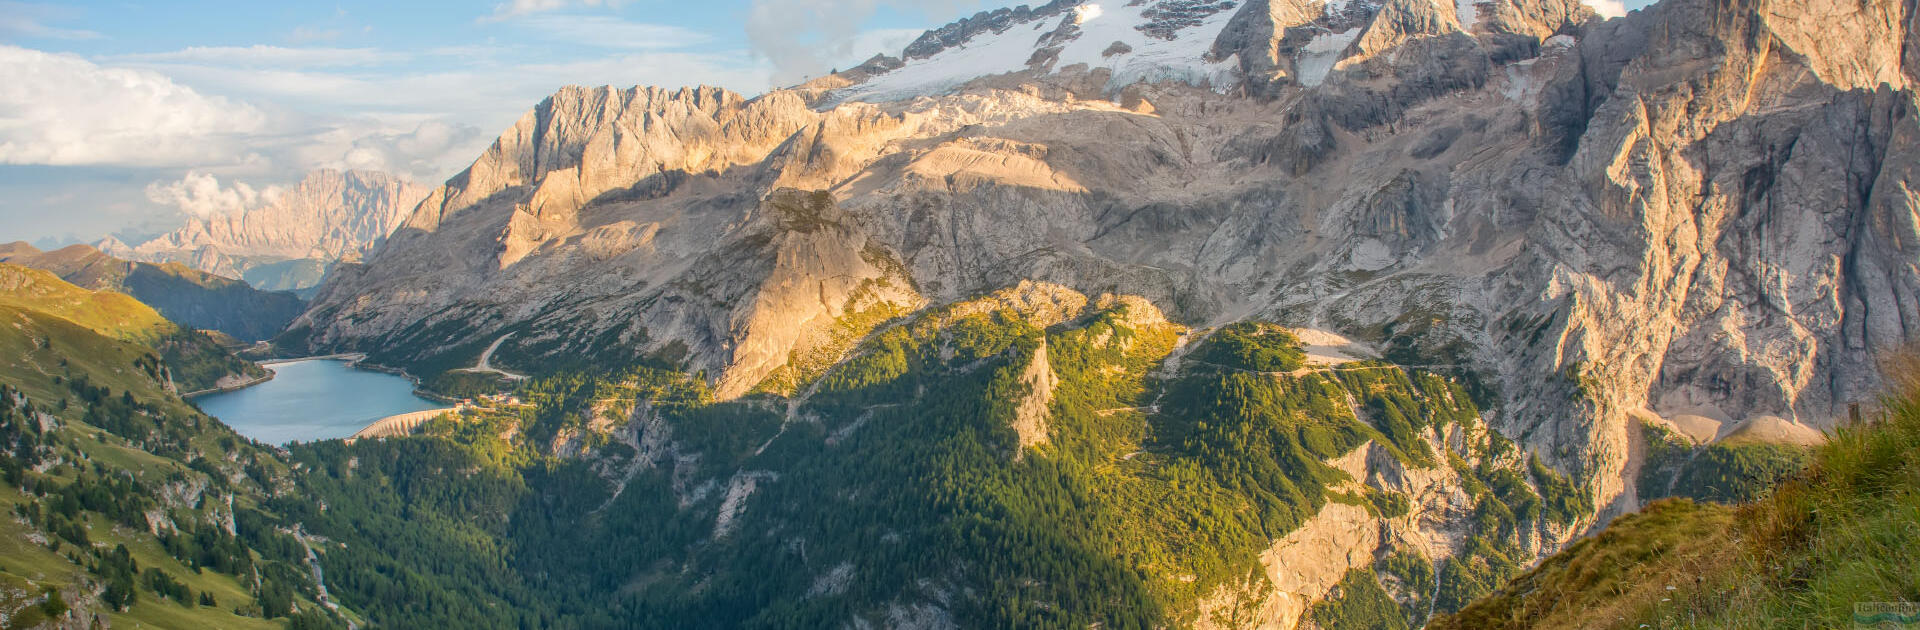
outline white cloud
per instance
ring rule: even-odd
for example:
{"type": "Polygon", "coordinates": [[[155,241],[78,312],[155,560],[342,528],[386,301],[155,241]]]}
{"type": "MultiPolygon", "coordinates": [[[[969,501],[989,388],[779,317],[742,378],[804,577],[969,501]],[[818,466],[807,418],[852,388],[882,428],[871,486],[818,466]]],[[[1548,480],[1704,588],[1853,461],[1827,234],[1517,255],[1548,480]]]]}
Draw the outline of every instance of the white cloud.
{"type": "Polygon", "coordinates": [[[365,123],[349,123],[315,136],[312,143],[298,153],[298,163],[342,169],[373,170],[404,175],[418,181],[434,182],[446,177],[469,162],[480,153],[491,139],[476,126],[428,119],[408,129],[365,123]]]}
{"type": "Polygon", "coordinates": [[[190,165],[222,162],[236,156],[235,136],[265,131],[268,118],[256,107],[221,97],[204,95],[156,72],[102,67],[80,57],[0,45],[0,164],[85,165],[190,165]]]}
{"type": "Polygon", "coordinates": [[[214,175],[191,170],[184,178],[173,182],[152,182],[146,188],[146,199],[158,204],[174,207],[187,214],[201,219],[236,215],[273,202],[285,191],[273,185],[259,191],[244,182],[233,182],[231,186],[222,186],[214,175]]]}
{"type": "Polygon", "coordinates": [[[223,46],[205,47],[197,46],[174,51],[117,55],[106,59],[127,62],[219,64],[240,67],[304,68],[370,66],[406,61],[409,55],[384,52],[374,48],[332,48],[320,47],[296,48],[262,45],[243,47],[223,46]]]}
{"type": "Polygon", "coordinates": [[[1621,17],[1626,14],[1627,10],[1622,0],[1583,0],[1583,2],[1604,18],[1610,18],[1621,17]]]}
{"type": "Polygon", "coordinates": [[[906,29],[882,29],[859,32],[846,46],[847,54],[839,56],[833,68],[844,69],[862,63],[877,54],[883,54],[898,57],[908,45],[924,33],[925,29],[910,28],[906,29]]]}

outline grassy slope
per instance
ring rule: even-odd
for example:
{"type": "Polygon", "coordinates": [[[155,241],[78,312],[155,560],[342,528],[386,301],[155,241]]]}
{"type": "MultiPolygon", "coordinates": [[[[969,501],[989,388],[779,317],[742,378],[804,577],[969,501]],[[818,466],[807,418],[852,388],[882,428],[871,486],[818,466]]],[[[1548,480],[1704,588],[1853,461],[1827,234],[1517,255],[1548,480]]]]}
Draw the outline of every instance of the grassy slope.
{"type": "MultiPolygon", "coordinates": [[[[78,471],[140,480],[152,487],[167,480],[203,478],[183,461],[202,456],[234,476],[248,460],[265,461],[266,471],[285,471],[223,426],[209,420],[166,388],[159,357],[187,356],[192,368],[216,369],[237,361],[199,333],[179,329],[134,299],[117,293],[85,291],[42,271],[0,264],[0,383],[19,391],[28,403],[59,418],[42,461],[55,465],[33,476],[43,488],[73,483],[78,471]],[[77,381],[104,389],[116,401],[123,395],[150,410],[157,431],[140,439],[186,454],[175,458],[156,455],[137,442],[85,422],[89,406],[74,388],[77,381]]],[[[141,569],[158,568],[188,586],[194,594],[212,593],[217,606],[183,605],[144,591],[130,609],[108,614],[115,627],[279,628],[282,622],[234,614],[236,607],[253,606],[252,583],[233,576],[190,568],[164,550],[154,535],[84,510],[80,514],[96,550],[125,544],[141,569]]],[[[53,535],[14,514],[15,507],[49,502],[5,483],[0,486],[0,550],[0,612],[34,606],[42,589],[55,588],[71,593],[78,580],[97,585],[100,578],[89,572],[90,557],[70,558],[76,547],[64,544],[58,551],[34,540],[53,540],[53,535]]],[[[204,520],[206,505],[194,509],[170,508],[172,519],[204,520]]],[[[260,500],[241,491],[235,505],[256,505],[260,500]]],[[[0,460],[17,454],[0,452],[0,460]]]]}
{"type": "Polygon", "coordinates": [[[1890,402],[1885,419],[1866,428],[1844,429],[1816,451],[1808,471],[1754,503],[1732,507],[1669,499],[1618,520],[1600,535],[1581,542],[1456,615],[1435,622],[1431,628],[1668,628],[1847,627],[1858,602],[1920,601],[1920,526],[1920,396],[1908,395],[1890,402]]]}
{"type": "Polygon", "coordinates": [[[45,270],[70,283],[89,290],[122,292],[146,303],[172,321],[193,328],[215,330],[249,341],[264,339],[275,334],[305,309],[305,303],[292,293],[256,290],[245,282],[202,272],[177,263],[154,264],[121,260],[85,246],[75,246],[45,253],[24,243],[0,244],[0,262],[45,270]]]}
{"type": "Polygon", "coordinates": [[[114,292],[86,290],[62,280],[51,272],[9,264],[0,263],[0,305],[35,311],[64,319],[107,336],[126,341],[147,342],[155,341],[173,331],[175,327],[156,311],[130,296],[114,292]]]}
{"type": "Polygon", "coordinates": [[[38,400],[55,401],[65,397],[67,389],[56,381],[74,374],[87,374],[99,384],[118,391],[155,389],[152,380],[134,366],[141,357],[151,355],[153,351],[142,344],[106,337],[73,322],[41,312],[0,304],[0,379],[13,384],[38,400]]]}
{"type": "MultiPolygon", "coordinates": [[[[142,352],[157,353],[171,369],[174,382],[183,392],[211,388],[222,378],[232,375],[263,376],[265,370],[235,357],[206,334],[179,327],[133,297],[109,291],[90,291],[64,281],[47,271],[0,263],[0,309],[12,328],[0,333],[0,346],[10,351],[0,363],[13,369],[26,370],[20,378],[42,377],[38,391],[45,394],[51,377],[62,373],[59,360],[92,362],[96,372],[112,381],[115,389],[126,389],[133,385],[115,375],[128,369],[142,352]],[[71,352],[62,343],[75,344],[71,352]]],[[[23,388],[33,389],[36,383],[26,383],[23,388]]]]}
{"type": "MultiPolygon", "coordinates": [[[[41,313],[0,306],[0,383],[17,389],[32,403],[60,418],[51,442],[58,464],[39,476],[42,486],[73,483],[76,467],[153,484],[166,480],[202,476],[177,459],[154,455],[129,440],[82,421],[86,407],[69,387],[76,377],[156,408],[164,417],[159,423],[191,422],[189,449],[210,459],[246,461],[260,455],[257,448],[236,441],[231,431],[209,420],[187,421],[199,414],[137,363],[153,361],[153,350],[139,344],[106,337],[69,321],[41,313]],[[62,399],[74,402],[64,409],[48,404],[62,399]]],[[[187,585],[194,594],[212,593],[218,605],[180,604],[143,590],[133,607],[107,615],[115,627],[180,628],[281,628],[283,622],[235,614],[235,608],[254,605],[251,582],[209,570],[197,571],[168,554],[152,534],[85,511],[80,513],[96,550],[125,544],[141,569],[158,568],[187,585]]],[[[70,558],[76,547],[62,544],[57,550],[34,540],[55,540],[50,533],[14,515],[17,506],[49,503],[15,487],[0,486],[0,544],[0,608],[13,608],[49,587],[71,593],[79,581],[97,585],[100,579],[89,572],[90,557],[70,558]]],[[[171,508],[171,519],[204,519],[205,506],[190,510],[171,508]]],[[[235,504],[252,505],[259,500],[242,493],[235,504]]]]}

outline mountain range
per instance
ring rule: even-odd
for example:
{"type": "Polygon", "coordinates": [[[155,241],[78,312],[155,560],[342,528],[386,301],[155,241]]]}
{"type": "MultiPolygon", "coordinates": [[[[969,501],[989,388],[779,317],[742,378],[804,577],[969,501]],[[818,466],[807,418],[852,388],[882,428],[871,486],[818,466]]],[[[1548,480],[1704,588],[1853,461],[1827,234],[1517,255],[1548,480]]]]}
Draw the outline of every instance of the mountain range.
{"type": "Polygon", "coordinates": [[[373,171],[344,171],[325,169],[310,172],[304,179],[263,206],[232,215],[190,218],[184,226],[132,247],[109,236],[94,246],[111,255],[144,262],[178,262],[209,273],[245,280],[254,286],[266,290],[303,290],[316,286],[334,261],[357,260],[380,243],[412,210],[429,189],[400,177],[373,171]]]}
{"type": "MultiPolygon", "coordinates": [[[[354,352],[471,403],[399,437],[266,448],[231,440],[172,398],[138,345],[76,386],[53,334],[13,334],[39,369],[8,371],[0,435],[63,464],[115,442],[88,422],[165,451],[195,499],[168,504],[196,541],[229,561],[186,592],[247,593],[232,616],[324,627],[1061,627],[1330,628],[1842,625],[1850,602],[1910,600],[1914,365],[1887,361],[1920,335],[1920,14],[1900,0],[1669,0],[1608,20],[1577,0],[1060,0],[974,14],[846,71],[751,97],[712,87],[565,87],[533,107],[460,174],[420,198],[384,239],[286,204],[340,193],[293,194],[260,218],[298,215],[296,237],[246,228],[249,214],[164,236],[155,250],[339,261],[272,344],[283,355],[354,352]],[[43,415],[66,423],[65,448],[27,439],[43,415]]],[[[5,488],[24,528],[76,542],[71,511],[5,488]]],[[[71,559],[111,585],[125,556],[95,544],[71,559]]],[[[74,338],[112,337],[113,325],[70,320],[74,338]]],[[[329,174],[302,190],[333,190],[357,175],[329,174]]],[[[176,568],[134,535],[135,555],[176,568]]]]}
{"type": "MultiPolygon", "coordinates": [[[[902,322],[957,322],[944,312],[996,312],[1053,336],[1108,316],[1175,323],[1182,333],[1131,377],[1182,378],[1198,368],[1185,352],[1236,326],[1269,322],[1288,327],[1331,365],[1374,359],[1468,383],[1479,423],[1414,422],[1434,452],[1453,451],[1466,466],[1427,479],[1369,455],[1346,474],[1412,502],[1411,516],[1325,509],[1306,522],[1269,523],[1264,582],[1201,581],[1214,589],[1161,601],[1201,620],[1233,610],[1285,628],[1372,559],[1410,554],[1435,567],[1452,605],[1664,490],[1641,486],[1652,434],[1700,448],[1737,435],[1801,441],[1878,399],[1877,353],[1913,340],[1917,318],[1915,151],[1911,7],[1891,1],[1672,0],[1608,21],[1574,0],[1346,2],[1158,0],[1115,5],[1065,1],[983,13],[927,33],[897,56],[752,99],[717,88],[564,88],[527,113],[469,168],[432,194],[365,264],[342,264],[282,341],[314,351],[364,350],[377,361],[430,374],[471,364],[485,347],[494,364],[536,374],[648,364],[699,376],[716,402],[786,409],[781,437],[797,424],[835,431],[837,411],[816,409],[814,396],[882,347],[902,322]],[[1573,516],[1486,531],[1472,473],[1506,467],[1541,497],[1561,474],[1579,488],[1573,516]]],[[[935,585],[901,590],[856,616],[953,612],[954,589],[935,585]]],[[[586,414],[587,443],[647,445],[646,415],[600,420],[586,414]]],[[[781,476],[748,458],[730,474],[722,514],[781,476]]],[[[1060,408],[1044,395],[1013,422],[1055,428],[1060,408]]],[[[1034,389],[1051,382],[1046,352],[1015,351],[1034,389]]],[[[1379,578],[1405,604],[1405,579],[1379,578]]],[[[880,396],[867,404],[926,404],[880,396]]]]}

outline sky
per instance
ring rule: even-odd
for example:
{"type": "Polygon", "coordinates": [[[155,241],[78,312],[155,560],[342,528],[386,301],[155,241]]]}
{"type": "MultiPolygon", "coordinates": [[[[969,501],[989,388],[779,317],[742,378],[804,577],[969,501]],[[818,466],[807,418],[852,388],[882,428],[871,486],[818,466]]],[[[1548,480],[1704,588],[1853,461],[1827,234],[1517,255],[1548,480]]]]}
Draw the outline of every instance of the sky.
{"type": "MultiPolygon", "coordinates": [[[[1007,2],[996,0],[626,0],[358,1],[286,3],[126,0],[43,3],[0,0],[0,241],[89,242],[111,233],[131,242],[174,228],[190,217],[238,212],[265,203],[315,167],[386,170],[436,185],[461,170],[524,112],[563,85],[715,85],[751,95],[855,64],[877,53],[896,54],[921,31],[1007,2]]],[[[1650,0],[1626,0],[1633,9],[1650,0]]]]}

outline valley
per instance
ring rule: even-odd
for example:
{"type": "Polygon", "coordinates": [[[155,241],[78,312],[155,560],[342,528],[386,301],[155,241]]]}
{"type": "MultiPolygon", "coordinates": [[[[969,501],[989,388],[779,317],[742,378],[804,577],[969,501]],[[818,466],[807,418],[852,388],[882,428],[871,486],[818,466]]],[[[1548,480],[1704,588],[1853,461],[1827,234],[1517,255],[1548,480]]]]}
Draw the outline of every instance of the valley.
{"type": "MultiPolygon", "coordinates": [[[[145,192],[192,215],[140,244],[0,249],[0,627],[569,628],[1451,628],[1846,627],[1864,602],[1920,602],[1913,579],[1920,333],[1920,12],[1896,0],[1664,0],[1608,17],[1580,0],[1055,0],[986,11],[920,33],[901,49],[754,94],[709,86],[558,86],[436,188],[331,162],[269,192],[199,174],[145,192]]],[[[618,7],[512,4],[473,26],[547,20],[618,7]]],[[[434,141],[354,141],[362,162],[434,141]]],[[[343,48],[315,66],[383,67],[343,48]]]]}

